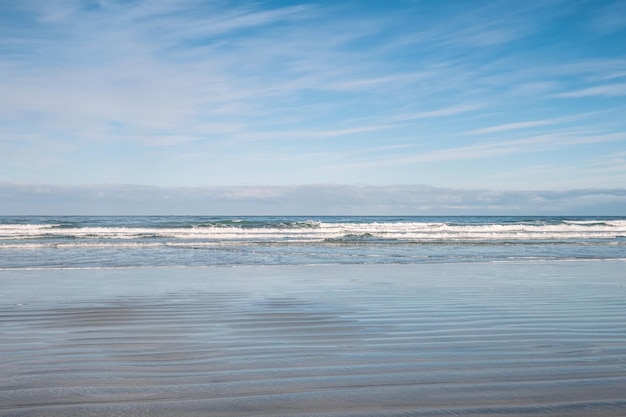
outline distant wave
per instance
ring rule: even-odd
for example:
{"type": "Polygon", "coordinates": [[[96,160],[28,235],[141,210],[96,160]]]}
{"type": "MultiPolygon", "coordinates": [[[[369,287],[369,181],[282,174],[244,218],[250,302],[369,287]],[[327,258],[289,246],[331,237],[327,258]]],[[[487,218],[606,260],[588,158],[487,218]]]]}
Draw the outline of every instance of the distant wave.
{"type": "Polygon", "coordinates": [[[312,220],[304,221],[284,221],[286,222],[243,220],[234,219],[236,220],[222,220],[199,223],[200,224],[193,224],[189,227],[196,228],[212,228],[216,227],[248,229],[261,228],[278,228],[282,229],[295,228],[316,228],[320,226],[321,222],[312,220]]]}
{"type": "Polygon", "coordinates": [[[440,222],[372,222],[338,223],[313,221],[295,222],[261,222],[228,220],[181,227],[127,227],[111,226],[61,227],[57,224],[0,224],[0,242],[6,244],[26,240],[32,241],[63,240],[67,239],[87,241],[132,240],[171,240],[207,242],[298,242],[377,242],[381,241],[418,242],[441,241],[459,242],[484,241],[522,241],[618,239],[626,236],[626,220],[609,220],[563,221],[556,224],[520,222],[516,223],[459,224],[440,222]]]}
{"type": "Polygon", "coordinates": [[[25,217],[0,217],[0,268],[114,267],[235,265],[394,264],[515,261],[536,262],[547,260],[608,259],[626,259],[626,217],[366,217],[231,217],[173,216],[25,217]]]}

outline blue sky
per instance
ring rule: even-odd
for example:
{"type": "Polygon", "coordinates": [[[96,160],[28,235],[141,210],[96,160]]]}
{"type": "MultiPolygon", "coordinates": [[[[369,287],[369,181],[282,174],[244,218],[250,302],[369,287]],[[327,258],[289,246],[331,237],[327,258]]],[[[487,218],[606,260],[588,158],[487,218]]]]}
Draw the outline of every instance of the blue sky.
{"type": "MultiPolygon", "coordinates": [[[[626,214],[626,39],[626,1],[537,0],[533,1],[228,1],[0,0],[0,187],[9,201],[0,212],[54,209],[47,190],[71,189],[76,196],[99,187],[104,194],[117,184],[124,191],[131,185],[143,190],[214,190],[234,186],[246,191],[238,202],[244,204],[250,189],[270,197],[287,189],[318,190],[321,185],[350,185],[356,196],[367,185],[371,192],[397,190],[400,196],[423,185],[449,193],[451,200],[461,190],[526,194],[528,190],[591,190],[589,195],[610,195],[611,212],[626,214]]],[[[533,199],[509,208],[533,211],[533,199]]],[[[137,211],[128,200],[118,206],[137,211]]],[[[83,211],[96,210],[90,199],[83,211]]],[[[565,201],[552,209],[569,210],[565,201]]]]}

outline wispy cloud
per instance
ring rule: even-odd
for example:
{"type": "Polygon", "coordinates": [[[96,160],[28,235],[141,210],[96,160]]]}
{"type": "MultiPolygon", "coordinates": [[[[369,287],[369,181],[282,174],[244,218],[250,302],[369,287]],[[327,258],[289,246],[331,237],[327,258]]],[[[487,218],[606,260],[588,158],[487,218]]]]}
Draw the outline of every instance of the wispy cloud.
{"type": "Polygon", "coordinates": [[[276,215],[359,215],[498,214],[621,214],[626,206],[626,189],[505,191],[484,189],[443,188],[414,185],[367,186],[318,184],[285,186],[191,187],[167,188],[117,184],[70,186],[0,183],[0,192],[6,197],[0,208],[0,214],[172,214],[229,215],[271,214],[276,215]]]}
{"type": "Polygon", "coordinates": [[[600,97],[617,97],[626,96],[626,83],[619,83],[615,84],[610,84],[591,87],[581,89],[573,91],[556,94],[553,96],[558,97],[568,97],[572,98],[587,97],[599,96],[600,97]]]}
{"type": "Polygon", "coordinates": [[[551,150],[578,145],[611,142],[617,142],[626,140],[626,133],[604,134],[583,134],[575,132],[566,132],[534,136],[511,140],[481,142],[471,145],[433,150],[414,154],[376,158],[363,162],[356,162],[348,166],[384,166],[404,164],[412,164],[424,162],[430,162],[460,160],[475,160],[513,154],[519,154],[551,150]]]}
{"type": "MultiPolygon", "coordinates": [[[[414,36],[414,41],[421,42],[432,42],[432,39],[436,39],[438,44],[446,46],[468,47],[475,48],[496,47],[531,35],[537,32],[541,26],[537,22],[537,16],[541,13],[551,13],[550,9],[539,3],[528,2],[513,9],[497,2],[482,2],[478,4],[472,4],[468,8],[462,7],[460,12],[452,18],[439,23],[431,29],[420,32],[422,36],[414,36]]],[[[431,17],[436,19],[437,15],[431,17]]]]}
{"type": "MultiPolygon", "coordinates": [[[[231,118],[248,119],[260,115],[272,106],[285,108],[284,101],[311,90],[342,90],[371,91],[372,86],[400,82],[415,75],[367,75],[356,66],[336,65],[343,44],[330,36],[315,34],[312,28],[304,32],[299,25],[317,16],[314,6],[306,5],[264,10],[250,6],[231,9],[201,2],[155,3],[140,3],[124,8],[117,4],[109,4],[97,11],[83,10],[74,3],[67,3],[65,8],[52,7],[39,11],[38,30],[42,31],[54,22],[54,37],[40,39],[31,36],[33,54],[16,66],[4,68],[3,99],[0,108],[7,113],[27,112],[49,116],[75,128],[119,122],[149,136],[164,134],[166,137],[184,132],[189,126],[215,118],[231,118]],[[249,42],[250,37],[219,38],[226,34],[267,26],[273,27],[255,36],[256,42],[249,42]],[[315,66],[307,68],[311,51],[310,42],[316,35],[315,66]],[[49,47],[58,48],[58,58],[45,52],[49,47]],[[289,35],[294,31],[304,36],[298,38],[289,35]],[[278,59],[286,62],[284,67],[277,66],[278,59]],[[66,64],[59,65],[64,57],[70,58],[66,64]],[[88,36],[83,36],[87,26],[91,26],[88,36]]],[[[352,31],[343,42],[357,39],[360,33],[352,31]]]]}
{"type": "MultiPolygon", "coordinates": [[[[619,38],[620,23],[609,23],[610,30],[599,31],[594,22],[608,22],[604,9],[584,2],[571,3],[534,1],[508,5],[495,1],[443,3],[405,2],[343,3],[295,2],[213,2],[198,0],[149,1],[99,1],[53,0],[45,2],[6,2],[0,21],[0,178],[13,181],[52,181],[61,183],[122,181],[153,184],[313,183],[330,181],[371,183],[418,182],[427,177],[439,185],[449,185],[440,178],[446,175],[463,185],[489,178],[508,162],[535,167],[538,151],[562,152],[545,166],[576,168],[615,154],[626,140],[620,110],[626,91],[623,81],[626,62],[619,38]],[[592,156],[582,144],[598,144],[592,156]],[[427,176],[435,168],[439,175],[427,176]]],[[[607,174],[606,184],[619,184],[622,176],[607,174]]],[[[582,181],[572,174],[571,185],[582,181]]]]}
{"type": "Polygon", "coordinates": [[[488,134],[509,131],[519,130],[565,123],[586,117],[589,115],[579,115],[575,116],[571,116],[558,118],[539,120],[510,123],[476,129],[466,133],[474,135],[479,134],[488,134]]]}
{"type": "Polygon", "coordinates": [[[425,119],[446,117],[474,111],[478,110],[481,106],[480,103],[464,103],[466,104],[456,105],[440,109],[401,114],[389,117],[388,120],[393,121],[405,121],[425,119]]]}
{"type": "Polygon", "coordinates": [[[468,132],[470,134],[486,134],[507,131],[524,129],[541,126],[551,125],[560,122],[553,120],[542,120],[540,121],[531,121],[512,123],[505,124],[501,125],[478,129],[468,132]]]}
{"type": "Polygon", "coordinates": [[[617,32],[626,30],[626,6],[623,1],[615,1],[598,8],[595,12],[595,16],[590,23],[593,29],[603,34],[611,34],[617,32]]]}

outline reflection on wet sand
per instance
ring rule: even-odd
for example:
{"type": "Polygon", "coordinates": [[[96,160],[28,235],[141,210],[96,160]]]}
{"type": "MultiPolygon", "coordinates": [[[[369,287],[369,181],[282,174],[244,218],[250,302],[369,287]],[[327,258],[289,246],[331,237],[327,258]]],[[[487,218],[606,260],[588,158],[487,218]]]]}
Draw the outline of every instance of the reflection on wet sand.
{"type": "Polygon", "coordinates": [[[59,271],[2,271],[0,279],[8,293],[0,307],[0,416],[107,416],[111,415],[242,416],[282,415],[321,416],[435,416],[439,415],[506,416],[621,416],[626,412],[626,318],[621,263],[580,263],[369,266],[151,269],[59,271]]]}

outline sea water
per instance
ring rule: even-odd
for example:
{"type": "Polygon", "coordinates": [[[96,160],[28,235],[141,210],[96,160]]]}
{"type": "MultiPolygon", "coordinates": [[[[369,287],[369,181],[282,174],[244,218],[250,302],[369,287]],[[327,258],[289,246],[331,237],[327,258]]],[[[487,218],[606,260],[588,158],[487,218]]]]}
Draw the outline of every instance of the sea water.
{"type": "Polygon", "coordinates": [[[363,416],[515,415],[620,417],[626,415],[626,217],[63,217],[1,217],[0,228],[0,416],[238,416],[245,415],[354,417],[363,416]]]}
{"type": "Polygon", "coordinates": [[[55,268],[244,265],[388,264],[564,260],[626,259],[626,217],[348,217],[344,216],[304,217],[154,216],[0,216],[0,268],[55,268]]]}

